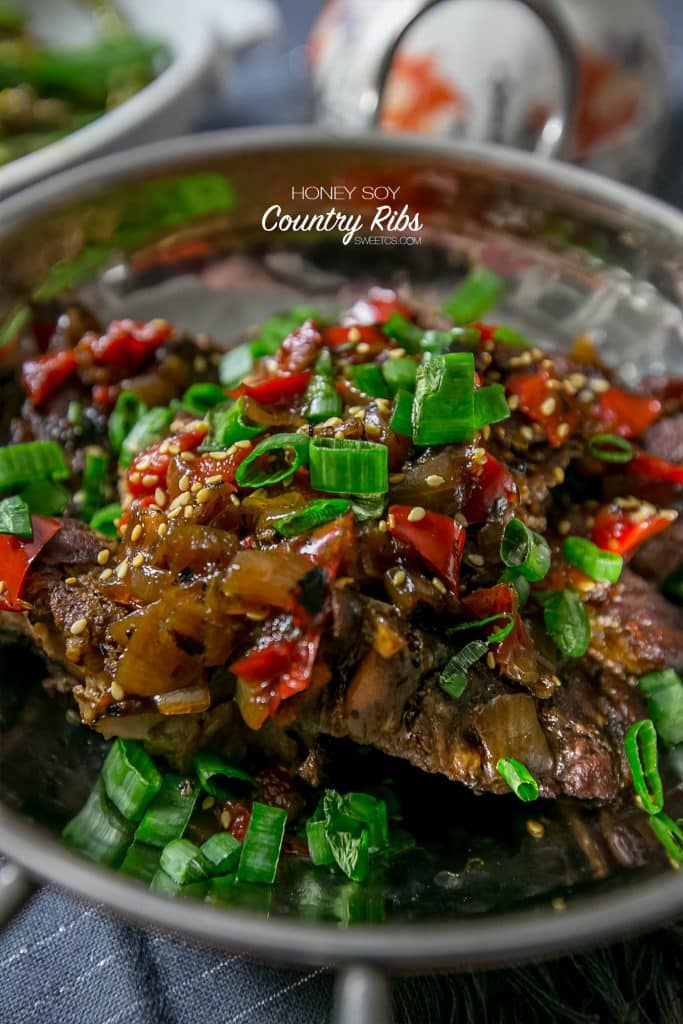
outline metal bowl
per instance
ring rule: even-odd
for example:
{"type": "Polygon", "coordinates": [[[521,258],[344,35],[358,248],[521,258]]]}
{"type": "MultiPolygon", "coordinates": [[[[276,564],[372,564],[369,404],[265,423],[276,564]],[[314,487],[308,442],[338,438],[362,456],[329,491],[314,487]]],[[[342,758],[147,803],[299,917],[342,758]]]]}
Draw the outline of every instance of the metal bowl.
{"type": "MultiPolygon", "coordinates": [[[[343,138],[291,131],[260,131],[187,138],[101,160],[44,183],[0,205],[0,319],[10,335],[32,304],[44,309],[66,289],[73,289],[105,319],[118,316],[164,315],[182,327],[209,331],[225,344],[269,313],[305,297],[323,308],[375,281],[391,283],[410,277],[418,291],[432,296],[451,286],[457,269],[471,260],[493,266],[511,283],[502,318],[545,344],[566,345],[586,331],[629,382],[645,369],[679,369],[683,352],[683,217],[653,200],[586,173],[498,148],[430,144],[412,139],[343,138]],[[332,205],[365,220],[357,236],[376,240],[343,244],[337,232],[263,230],[263,212],[276,204],[292,214],[323,212],[332,205]],[[393,206],[420,213],[421,228],[398,236],[369,228],[378,200],[361,194],[385,185],[400,189],[393,206]],[[301,198],[302,186],[356,188],[349,199],[301,198]]],[[[119,875],[81,861],[55,839],[60,825],[85,798],[103,751],[98,737],[67,723],[62,709],[31,684],[26,654],[18,662],[0,673],[0,848],[22,871],[12,872],[5,891],[6,912],[28,891],[25,877],[54,880],[73,892],[146,925],[200,939],[214,945],[286,961],[409,970],[492,966],[557,954],[658,924],[683,912],[683,876],[658,859],[634,871],[612,861],[603,870],[584,858],[573,833],[550,809],[544,839],[530,839],[509,800],[467,797],[452,785],[438,806],[442,817],[457,815],[463,830],[448,849],[433,838],[362,892],[332,877],[283,871],[266,909],[165,901],[119,875]],[[561,914],[550,905],[556,895],[567,903],[561,914]]],[[[375,997],[363,985],[377,975],[350,973],[346,992],[375,997]]]]}

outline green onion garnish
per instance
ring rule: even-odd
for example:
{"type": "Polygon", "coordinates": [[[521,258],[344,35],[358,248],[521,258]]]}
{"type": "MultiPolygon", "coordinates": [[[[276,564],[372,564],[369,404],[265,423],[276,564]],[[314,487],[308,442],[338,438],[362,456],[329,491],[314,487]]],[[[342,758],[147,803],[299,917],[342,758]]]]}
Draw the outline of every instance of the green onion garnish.
{"type": "Polygon", "coordinates": [[[683,605],[683,561],[664,581],[661,587],[662,593],[672,602],[679,605],[683,605]]]}
{"type": "Polygon", "coordinates": [[[309,463],[309,436],[296,433],[280,433],[267,438],[258,443],[246,459],[241,463],[236,472],[236,481],[240,487],[250,487],[254,488],[268,486],[290,479],[298,468],[309,463]],[[272,468],[262,469],[258,464],[258,459],[267,458],[269,463],[273,463],[272,468]]]}
{"type": "Polygon", "coordinates": [[[206,752],[199,752],[193,759],[193,764],[202,788],[214,798],[225,801],[236,799],[237,794],[230,780],[253,785],[253,777],[241,769],[232,765],[217,755],[206,752]]]}
{"type": "Polygon", "coordinates": [[[209,382],[196,382],[187,389],[181,399],[182,406],[197,417],[203,417],[216,406],[225,401],[225,391],[220,385],[209,382]]]}
{"type": "Polygon", "coordinates": [[[587,452],[592,456],[603,461],[615,463],[628,463],[633,457],[634,451],[631,443],[624,438],[611,433],[601,433],[592,436],[587,443],[587,452]]]}
{"type": "Polygon", "coordinates": [[[311,423],[318,423],[334,417],[339,417],[343,409],[343,402],[336,389],[334,382],[327,376],[321,373],[315,373],[309,382],[304,397],[304,415],[311,423]]]}
{"type": "Polygon", "coordinates": [[[251,423],[245,416],[245,398],[242,396],[235,401],[226,406],[215,407],[206,414],[209,425],[209,431],[200,448],[206,451],[212,451],[230,448],[236,442],[242,440],[252,440],[266,432],[267,428],[264,424],[251,423]]]}
{"type": "Polygon", "coordinates": [[[495,341],[499,341],[508,344],[524,347],[532,347],[532,342],[526,336],[511,328],[504,326],[500,326],[495,329],[493,337],[495,341]]]}
{"type": "Polygon", "coordinates": [[[580,657],[585,654],[590,643],[591,630],[586,610],[580,597],[575,591],[568,589],[553,593],[543,600],[544,619],[547,631],[561,652],[570,657],[580,657]]]}
{"type": "Polygon", "coordinates": [[[415,389],[417,370],[417,363],[413,359],[406,357],[388,358],[382,365],[381,371],[391,393],[395,394],[401,390],[407,391],[412,393],[415,389]]]}
{"type": "Polygon", "coordinates": [[[181,838],[170,841],[161,852],[159,868],[175,882],[181,885],[206,879],[210,872],[210,865],[204,858],[199,848],[193,843],[186,839],[181,838]]]}
{"type": "Polygon", "coordinates": [[[77,401],[70,401],[67,408],[67,421],[78,430],[83,428],[83,406],[81,402],[77,401]]]}
{"type": "Polygon", "coordinates": [[[139,843],[133,842],[129,847],[120,868],[121,872],[145,882],[150,883],[158,869],[162,850],[158,848],[139,843]]]}
{"type": "Polygon", "coordinates": [[[118,738],[114,742],[105,760],[102,770],[102,777],[108,798],[125,818],[133,822],[140,821],[148,805],[161,788],[162,777],[151,759],[142,746],[134,741],[118,738]]]}
{"type": "Polygon", "coordinates": [[[658,814],[662,810],[664,801],[662,781],[658,770],[657,733],[652,720],[644,719],[631,726],[625,735],[624,742],[627,757],[633,780],[634,788],[642,804],[644,810],[649,814],[658,814]]]}
{"type": "Polygon", "coordinates": [[[469,439],[474,432],[474,359],[472,353],[450,353],[452,354],[425,356],[417,371],[415,395],[412,412],[412,432],[414,442],[419,445],[430,445],[463,442],[469,439]]]}
{"type": "Polygon", "coordinates": [[[151,879],[150,890],[159,895],[175,898],[204,899],[210,884],[207,879],[183,884],[175,881],[160,868],[151,879]]]}
{"type": "Polygon", "coordinates": [[[149,805],[135,833],[135,840],[150,845],[164,847],[173,839],[180,838],[184,832],[197,801],[200,790],[189,780],[173,775],[167,775],[162,778],[161,788],[149,805]]]}
{"type": "Polygon", "coordinates": [[[218,369],[219,382],[225,390],[230,390],[236,387],[251,373],[254,363],[254,357],[250,344],[243,344],[234,348],[222,356],[218,369]]]}
{"type": "Polygon", "coordinates": [[[683,829],[680,822],[674,822],[667,814],[660,812],[649,817],[649,824],[658,839],[666,849],[667,853],[675,864],[683,864],[683,829]]]}
{"type": "Polygon", "coordinates": [[[91,527],[106,536],[114,538],[117,536],[117,525],[122,516],[123,512],[121,505],[117,503],[112,503],[98,510],[93,516],[90,522],[91,527]]]}
{"type": "Polygon", "coordinates": [[[237,872],[237,877],[240,882],[248,882],[269,885],[274,883],[288,814],[283,809],[254,802],[249,823],[240,854],[237,872]]]}
{"type": "Polygon", "coordinates": [[[334,860],[347,877],[353,881],[362,882],[367,878],[369,867],[369,831],[359,822],[350,816],[340,815],[334,821],[333,827],[327,827],[327,838],[334,860]]]}
{"type": "Polygon", "coordinates": [[[315,490],[334,493],[356,495],[376,495],[388,491],[388,450],[385,445],[372,442],[320,437],[310,440],[310,473],[311,487],[315,490]]]}
{"type": "Polygon", "coordinates": [[[456,633],[486,626],[495,622],[503,622],[502,626],[487,638],[488,645],[496,644],[503,641],[512,631],[515,621],[514,616],[507,612],[502,612],[491,615],[482,619],[464,623],[448,628],[447,632],[449,636],[456,633]]]}
{"type": "Polygon", "coordinates": [[[378,365],[373,363],[364,363],[355,365],[351,369],[351,377],[355,385],[362,393],[372,397],[381,398],[387,398],[391,397],[391,392],[383,375],[382,371],[378,365]]]}
{"type": "Polygon", "coordinates": [[[503,386],[497,383],[474,390],[474,403],[474,429],[479,430],[490,424],[504,420],[510,416],[510,412],[503,386]]]}
{"type": "Polygon", "coordinates": [[[480,640],[473,640],[468,643],[447,662],[439,677],[439,685],[448,695],[454,698],[460,697],[466,688],[468,679],[467,674],[470,668],[488,652],[488,643],[480,640]]]}
{"type": "Polygon", "coordinates": [[[17,495],[0,500],[0,534],[11,535],[23,538],[32,538],[33,532],[29,507],[25,500],[17,495]]]}
{"type": "Polygon", "coordinates": [[[129,467],[135,456],[163,437],[174,418],[174,413],[172,409],[161,407],[155,407],[146,412],[139,418],[123,441],[120,452],[119,463],[122,467],[129,467]]]}
{"type": "Polygon", "coordinates": [[[29,485],[40,479],[60,480],[69,478],[70,473],[61,448],[55,441],[30,441],[0,448],[0,491],[17,490],[29,485]]]}
{"type": "Polygon", "coordinates": [[[351,502],[351,509],[357,521],[361,522],[365,522],[382,518],[387,503],[385,494],[354,496],[351,502]]]}
{"type": "Polygon", "coordinates": [[[52,516],[61,514],[71,501],[71,493],[59,483],[48,480],[38,480],[22,489],[21,496],[28,505],[33,514],[52,516]]]}
{"type": "Polygon", "coordinates": [[[417,354],[422,351],[422,342],[425,333],[424,329],[408,320],[398,313],[393,311],[382,328],[383,333],[397,342],[407,351],[412,354],[417,354]]]}
{"type": "Polygon", "coordinates": [[[531,802],[537,799],[539,794],[539,787],[537,781],[522,762],[512,758],[504,758],[497,761],[496,769],[503,779],[518,798],[524,802],[531,802]]]}
{"type": "Polygon", "coordinates": [[[223,876],[235,870],[241,853],[242,845],[230,832],[219,832],[212,836],[201,845],[201,853],[204,859],[210,866],[210,872],[212,876],[223,876]]]}
{"type": "Polygon", "coordinates": [[[528,580],[514,569],[507,567],[501,575],[500,582],[512,584],[517,592],[518,602],[520,607],[524,607],[528,601],[530,594],[530,584],[528,580]]]}
{"type": "Polygon", "coordinates": [[[551,555],[549,546],[544,537],[528,528],[520,519],[511,518],[506,525],[500,547],[500,557],[504,564],[511,568],[531,582],[539,581],[545,577],[550,567],[551,555]]]}
{"type": "Polygon", "coordinates": [[[133,825],[122,817],[107,797],[104,787],[104,781],[100,779],[91,793],[86,803],[79,813],[67,824],[62,833],[62,838],[66,845],[93,861],[111,867],[116,867],[120,865],[129,846],[133,839],[133,825]]]}
{"type": "Polygon", "coordinates": [[[390,429],[395,433],[404,435],[408,437],[412,437],[412,420],[413,394],[407,391],[399,390],[395,397],[393,413],[389,425],[390,429]]]}
{"type": "Polygon", "coordinates": [[[108,467],[108,456],[100,447],[92,446],[85,449],[85,459],[82,488],[83,492],[83,500],[81,510],[82,519],[89,521],[101,505],[103,488],[105,487],[108,467]]]}
{"type": "Polygon", "coordinates": [[[385,334],[394,340],[410,354],[430,353],[441,354],[447,351],[452,345],[463,344],[472,345],[478,343],[480,335],[476,329],[459,327],[448,330],[423,329],[397,313],[392,313],[382,329],[385,334]]]}
{"type": "Polygon", "coordinates": [[[110,443],[115,452],[120,452],[123,442],[138,421],[147,411],[147,407],[136,394],[130,391],[122,391],[118,396],[113,410],[109,417],[108,424],[108,435],[110,443]]]}
{"type": "Polygon", "coordinates": [[[673,746],[683,742],[683,681],[675,670],[668,669],[650,673],[639,678],[639,687],[647,699],[649,712],[658,735],[667,746],[673,746]]]}
{"type": "Polygon", "coordinates": [[[309,856],[313,864],[317,866],[326,866],[334,863],[334,856],[327,838],[327,824],[325,820],[315,820],[312,818],[306,822],[306,836],[308,847],[309,856]]]}
{"type": "Polygon", "coordinates": [[[351,507],[351,501],[344,499],[315,499],[302,508],[281,516],[272,522],[273,527],[282,537],[291,537],[331,521],[348,512],[351,507]]]}
{"type": "Polygon", "coordinates": [[[599,548],[589,540],[578,536],[570,536],[565,539],[563,546],[563,554],[568,562],[582,571],[593,580],[612,583],[616,583],[620,577],[623,566],[623,557],[616,553],[605,551],[599,548]]]}
{"type": "Polygon", "coordinates": [[[480,319],[485,313],[499,302],[504,290],[504,283],[500,277],[487,268],[483,267],[477,267],[472,271],[454,293],[444,301],[443,308],[453,319],[456,324],[468,324],[480,319]]]}

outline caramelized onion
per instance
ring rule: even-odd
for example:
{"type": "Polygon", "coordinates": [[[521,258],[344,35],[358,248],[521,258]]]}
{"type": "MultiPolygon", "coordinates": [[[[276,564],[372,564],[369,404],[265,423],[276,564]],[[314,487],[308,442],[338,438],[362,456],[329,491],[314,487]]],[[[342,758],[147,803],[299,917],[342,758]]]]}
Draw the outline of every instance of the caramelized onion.
{"type": "Polygon", "coordinates": [[[161,714],[166,716],[175,715],[181,715],[206,711],[210,707],[211,698],[208,686],[204,682],[194,686],[173,690],[155,697],[155,704],[161,714]]]}
{"type": "Polygon", "coordinates": [[[233,600],[236,612],[243,611],[243,604],[274,606],[284,608],[290,607],[292,600],[292,594],[299,580],[311,570],[310,560],[293,552],[288,552],[277,549],[268,551],[254,550],[241,551],[237,553],[221,586],[224,596],[233,600]]]}
{"type": "Polygon", "coordinates": [[[474,727],[486,751],[490,777],[494,779],[497,761],[502,758],[514,758],[523,762],[534,775],[544,774],[550,771],[553,765],[552,757],[544,734],[539,723],[534,699],[526,694],[504,694],[495,698],[479,709],[475,716],[474,727]]]}

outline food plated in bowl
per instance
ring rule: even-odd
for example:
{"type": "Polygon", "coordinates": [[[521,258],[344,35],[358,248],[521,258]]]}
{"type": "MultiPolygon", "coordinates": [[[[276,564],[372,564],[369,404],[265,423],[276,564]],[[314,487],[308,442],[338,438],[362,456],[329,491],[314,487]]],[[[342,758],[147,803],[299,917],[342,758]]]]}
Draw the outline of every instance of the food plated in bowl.
{"type": "MultiPolygon", "coordinates": [[[[374,929],[314,929],[328,954],[407,963],[411,935],[413,963],[495,959],[522,924],[551,949],[610,928],[622,927],[628,908],[645,924],[661,891],[676,912],[679,792],[669,752],[676,746],[680,623],[674,580],[652,547],[676,530],[678,395],[665,355],[680,342],[675,297],[676,223],[618,188],[616,208],[585,175],[559,170],[560,188],[519,158],[371,143],[241,141],[225,154],[209,139],[201,156],[176,156],[162,173],[152,158],[122,187],[102,185],[85,199],[67,197],[47,221],[45,258],[18,258],[16,241],[33,248],[37,229],[6,208],[7,311],[25,324],[10,362],[23,369],[24,391],[16,384],[14,451],[50,460],[68,512],[26,574],[26,613],[10,611],[51,659],[51,683],[6,700],[15,741],[3,769],[5,800],[65,833],[70,846],[179,892],[186,885],[222,908],[183,902],[176,918],[194,932],[254,948],[234,907],[269,904],[264,942],[309,934],[294,918],[375,923],[374,929]],[[423,219],[420,245],[361,250],[320,235],[264,234],[260,218],[314,172],[321,183],[390,183],[423,219]],[[37,796],[21,751],[29,721],[60,765],[52,785],[37,796]],[[113,747],[64,717],[54,700],[73,689],[83,716],[113,747]],[[177,209],[143,222],[144,197],[153,188],[177,209]],[[607,904],[612,914],[586,930],[584,913],[607,904]],[[249,180],[254,165],[264,170],[257,195],[249,180]],[[225,860],[209,869],[219,835],[225,860]],[[628,262],[637,227],[640,263],[628,262]],[[652,728],[663,740],[656,770],[652,728]],[[56,459],[54,441],[61,441],[69,466],[56,459]],[[427,943],[415,957],[416,925],[427,943]],[[203,204],[187,200],[197,180],[203,204]]],[[[163,902],[111,874],[105,884],[159,922],[163,902]]],[[[14,480],[15,497],[31,505],[26,480],[14,480]]],[[[61,865],[76,858],[45,841],[61,865]]],[[[354,210],[369,223],[375,202],[354,210]]],[[[103,878],[81,859],[83,878],[103,878]]]]}

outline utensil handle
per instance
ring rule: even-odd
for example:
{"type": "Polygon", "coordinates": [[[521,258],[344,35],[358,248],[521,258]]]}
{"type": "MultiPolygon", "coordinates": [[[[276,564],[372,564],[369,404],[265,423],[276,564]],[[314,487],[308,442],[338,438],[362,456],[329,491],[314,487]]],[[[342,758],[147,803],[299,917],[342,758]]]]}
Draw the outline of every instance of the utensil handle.
{"type": "Polygon", "coordinates": [[[377,968],[366,965],[358,965],[343,969],[337,976],[335,983],[332,1024],[391,1024],[393,1017],[391,1002],[391,989],[389,977],[377,968]]]}
{"type": "Polygon", "coordinates": [[[5,927],[16,915],[30,899],[37,887],[16,865],[9,863],[0,868],[0,929],[5,927]]]}

